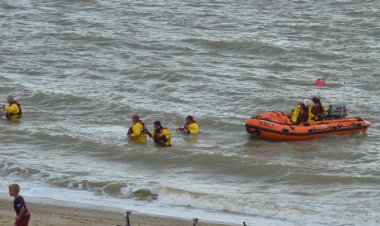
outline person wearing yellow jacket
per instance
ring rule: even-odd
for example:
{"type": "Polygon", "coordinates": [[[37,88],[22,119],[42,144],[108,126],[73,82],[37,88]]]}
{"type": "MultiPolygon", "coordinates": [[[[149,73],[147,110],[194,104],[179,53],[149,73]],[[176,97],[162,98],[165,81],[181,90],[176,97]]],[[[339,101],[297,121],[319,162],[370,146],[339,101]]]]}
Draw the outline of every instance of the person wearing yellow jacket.
{"type": "Polygon", "coordinates": [[[311,99],[313,103],[309,108],[309,121],[312,122],[319,120],[323,120],[325,117],[325,112],[328,110],[322,104],[322,100],[321,102],[322,97],[321,93],[319,91],[315,91],[311,99]]]}
{"type": "Polygon", "coordinates": [[[291,121],[295,124],[309,122],[309,107],[312,103],[313,102],[309,99],[305,99],[305,100],[297,105],[292,112],[291,121]]]}
{"type": "Polygon", "coordinates": [[[9,106],[7,106],[3,105],[4,110],[6,114],[5,114],[8,120],[19,121],[21,121],[20,120],[22,116],[22,110],[21,106],[12,96],[8,96],[7,99],[8,104],[9,102],[9,106]]]}
{"type": "Polygon", "coordinates": [[[168,130],[164,127],[161,125],[160,121],[155,121],[154,124],[154,129],[151,134],[153,135],[151,136],[155,143],[160,146],[169,147],[171,146],[170,141],[171,141],[172,135],[169,130],[168,130]]]}
{"type": "Polygon", "coordinates": [[[186,117],[186,123],[183,128],[180,127],[175,130],[178,131],[178,130],[184,133],[193,134],[198,134],[199,132],[199,127],[198,125],[191,115],[190,115],[186,117]]]}
{"type": "Polygon", "coordinates": [[[146,141],[146,137],[147,133],[149,136],[150,134],[147,129],[145,123],[140,120],[138,115],[133,115],[132,118],[133,123],[129,129],[127,135],[128,138],[134,141],[144,142],[146,141]]]}

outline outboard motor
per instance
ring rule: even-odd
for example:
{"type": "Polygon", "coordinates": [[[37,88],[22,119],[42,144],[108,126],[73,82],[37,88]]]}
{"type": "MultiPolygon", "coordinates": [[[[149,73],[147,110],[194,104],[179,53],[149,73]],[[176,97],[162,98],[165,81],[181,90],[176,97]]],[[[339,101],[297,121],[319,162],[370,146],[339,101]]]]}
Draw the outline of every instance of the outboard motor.
{"type": "Polygon", "coordinates": [[[327,118],[343,118],[347,117],[347,110],[345,104],[346,103],[333,103],[329,105],[328,113],[327,118]]]}

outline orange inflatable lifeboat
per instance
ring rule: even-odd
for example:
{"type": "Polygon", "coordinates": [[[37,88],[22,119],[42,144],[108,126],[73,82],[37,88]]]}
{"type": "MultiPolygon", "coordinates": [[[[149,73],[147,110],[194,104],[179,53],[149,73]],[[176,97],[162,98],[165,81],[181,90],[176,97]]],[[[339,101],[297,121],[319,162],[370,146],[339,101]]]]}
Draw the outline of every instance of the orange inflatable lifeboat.
{"type": "Polygon", "coordinates": [[[280,111],[272,111],[260,114],[250,118],[246,121],[245,126],[247,131],[251,136],[273,140],[284,141],[304,140],[333,135],[351,134],[361,132],[365,132],[372,124],[367,120],[357,116],[353,116],[347,117],[347,111],[345,105],[340,103],[329,105],[329,110],[325,119],[320,121],[295,125],[290,121],[291,113],[286,114],[280,111]]]}

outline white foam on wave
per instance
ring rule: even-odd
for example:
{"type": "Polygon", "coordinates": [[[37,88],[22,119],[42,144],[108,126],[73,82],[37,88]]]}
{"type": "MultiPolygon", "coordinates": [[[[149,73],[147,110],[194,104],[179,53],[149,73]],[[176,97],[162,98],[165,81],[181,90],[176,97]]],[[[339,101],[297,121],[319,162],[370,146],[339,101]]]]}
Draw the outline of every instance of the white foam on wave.
{"type": "Polygon", "coordinates": [[[371,207],[363,208],[362,217],[350,215],[348,209],[351,207],[343,205],[339,208],[332,206],[321,201],[307,200],[282,201],[272,197],[242,197],[228,198],[217,195],[203,194],[192,194],[188,192],[164,188],[158,190],[158,203],[170,206],[181,206],[188,209],[195,209],[202,210],[206,213],[218,215],[218,219],[223,219],[223,222],[229,222],[229,219],[244,219],[246,220],[260,218],[275,222],[279,222],[283,225],[305,224],[310,225],[343,224],[349,224],[354,223],[362,225],[371,225],[376,224],[376,219],[365,219],[365,215],[371,212],[371,207]]]}
{"type": "Polygon", "coordinates": [[[96,172],[96,175],[90,174],[83,175],[71,180],[68,175],[64,175],[58,172],[52,172],[42,175],[42,173],[35,174],[28,180],[23,180],[18,173],[27,174],[27,168],[17,164],[5,165],[2,170],[13,171],[3,180],[1,191],[7,191],[7,185],[15,182],[20,184],[22,189],[21,194],[38,202],[42,200],[47,203],[100,209],[115,208],[121,211],[130,210],[148,214],[185,218],[197,218],[209,221],[217,221],[226,223],[247,222],[256,222],[261,219],[267,224],[273,221],[273,225],[294,225],[298,223],[306,223],[310,225],[333,224],[346,224],[354,222],[364,225],[370,225],[375,223],[377,217],[364,220],[366,215],[370,214],[372,205],[361,208],[362,212],[355,216],[351,216],[350,206],[342,205],[329,205],[327,201],[299,200],[290,201],[282,198],[257,195],[250,195],[238,194],[226,196],[210,189],[207,193],[191,192],[191,188],[182,189],[167,187],[162,187],[156,182],[152,186],[136,183],[126,183],[120,190],[121,195],[114,196],[104,191],[108,184],[120,183],[116,179],[112,182],[106,179],[110,176],[106,173],[96,172]],[[149,190],[154,195],[158,198],[149,201],[134,199],[132,193],[142,189],[149,190]],[[62,185],[67,184],[68,188],[58,188],[51,184],[52,179],[62,185]],[[85,187],[83,183],[90,184],[96,184],[97,187],[85,187]],[[14,181],[15,177],[19,180],[14,181]]]}
{"type": "MultiPolygon", "coordinates": [[[[128,210],[152,215],[173,217],[187,219],[198,218],[200,222],[205,221],[220,222],[224,223],[239,224],[244,221],[251,222],[275,225],[294,225],[293,223],[285,221],[281,219],[268,219],[264,217],[256,216],[248,216],[224,212],[218,212],[217,209],[223,210],[221,206],[215,209],[215,203],[193,199],[188,195],[175,196],[165,195],[161,191],[159,200],[156,202],[146,202],[137,200],[129,199],[114,198],[106,196],[97,196],[93,193],[88,191],[56,188],[42,186],[38,187],[27,182],[20,183],[21,189],[21,195],[23,195],[26,201],[58,205],[109,210],[124,212],[128,210]],[[191,204],[198,205],[196,209],[190,206],[184,204],[191,204]],[[24,187],[29,189],[23,189],[24,187]]],[[[14,183],[10,181],[6,181],[1,187],[2,192],[7,190],[7,184],[14,183]]],[[[133,190],[129,188],[122,188],[123,193],[129,193],[133,190]]],[[[1,196],[7,197],[6,193],[0,193],[1,196]]]]}

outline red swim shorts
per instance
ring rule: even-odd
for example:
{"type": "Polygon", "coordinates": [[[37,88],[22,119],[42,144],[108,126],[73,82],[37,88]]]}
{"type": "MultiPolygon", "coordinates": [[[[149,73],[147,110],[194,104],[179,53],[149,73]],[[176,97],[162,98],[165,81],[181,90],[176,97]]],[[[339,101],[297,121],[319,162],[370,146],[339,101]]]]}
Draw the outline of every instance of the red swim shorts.
{"type": "Polygon", "coordinates": [[[14,226],[28,226],[28,223],[30,219],[30,217],[28,217],[24,219],[17,220],[14,222],[14,226]]]}

